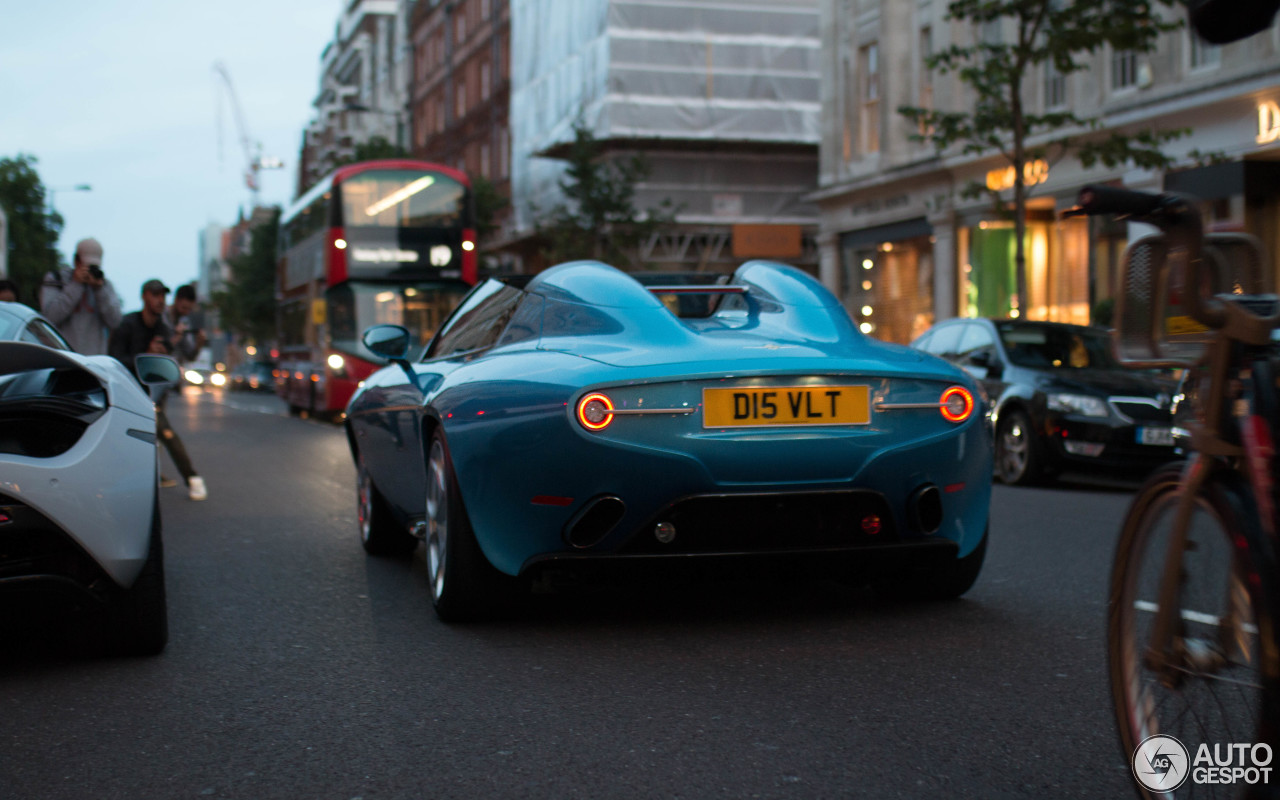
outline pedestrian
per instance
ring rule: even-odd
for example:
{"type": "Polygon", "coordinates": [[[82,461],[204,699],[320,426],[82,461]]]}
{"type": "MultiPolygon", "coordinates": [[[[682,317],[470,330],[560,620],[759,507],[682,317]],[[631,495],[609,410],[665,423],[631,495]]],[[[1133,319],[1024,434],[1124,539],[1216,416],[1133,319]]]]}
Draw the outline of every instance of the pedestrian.
{"type": "MultiPolygon", "coordinates": [[[[203,330],[192,327],[189,317],[196,303],[196,292],[193,284],[184,284],[174,291],[173,301],[164,311],[164,320],[171,333],[171,353],[181,366],[195,359],[205,344],[205,336],[203,330]]],[[[160,486],[164,488],[170,488],[177,485],[176,481],[161,473],[160,486]]],[[[170,392],[166,391],[157,401],[157,407],[163,412],[170,392]]]]}
{"type": "MultiPolygon", "coordinates": [[[[171,354],[173,350],[173,334],[165,320],[166,300],[169,290],[160,280],[152,279],[143,284],[142,293],[143,309],[124,316],[119,326],[112,332],[109,343],[109,354],[122,362],[130,371],[134,372],[134,357],[141,353],[171,354]]],[[[181,440],[171,426],[161,401],[156,407],[156,426],[158,435],[187,484],[190,500],[203,500],[207,498],[207,489],[203,480],[196,472],[181,440]]]]}
{"type": "Polygon", "coordinates": [[[174,292],[173,302],[166,308],[165,319],[172,333],[173,354],[181,365],[195,359],[206,344],[206,337],[203,330],[192,326],[190,316],[196,304],[197,297],[194,285],[189,283],[179,286],[174,292]]]}
{"type": "Polygon", "coordinates": [[[62,334],[75,351],[84,355],[101,355],[108,353],[108,341],[113,331],[120,325],[122,317],[121,303],[110,281],[106,279],[101,268],[103,249],[97,239],[87,238],[77,242],[72,268],[55,270],[46,274],[41,289],[39,301],[42,313],[62,334]]]}
{"type": "Polygon", "coordinates": [[[0,302],[18,302],[18,286],[12,280],[4,279],[0,279],[0,302]]]}

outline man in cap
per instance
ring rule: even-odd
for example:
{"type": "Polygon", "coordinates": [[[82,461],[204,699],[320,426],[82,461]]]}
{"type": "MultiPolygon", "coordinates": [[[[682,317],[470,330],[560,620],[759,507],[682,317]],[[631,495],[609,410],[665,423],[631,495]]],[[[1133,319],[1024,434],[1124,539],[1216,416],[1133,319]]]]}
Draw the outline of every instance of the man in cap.
{"type": "MultiPolygon", "coordinates": [[[[124,316],[120,324],[110,335],[108,353],[120,361],[133,373],[135,367],[133,358],[141,353],[171,354],[173,349],[173,334],[165,320],[166,299],[170,290],[159,279],[150,279],[142,285],[143,309],[124,316]]],[[[156,432],[186,482],[190,499],[203,500],[207,498],[207,490],[203,480],[196,472],[182,442],[167,420],[163,399],[156,406],[156,432]]]]}
{"type": "Polygon", "coordinates": [[[103,248],[96,239],[86,238],[76,244],[72,268],[55,270],[46,275],[41,288],[40,301],[41,311],[58,329],[77,352],[87,355],[106,355],[109,337],[122,320],[122,305],[110,282],[105,277],[101,268],[103,248]]]}

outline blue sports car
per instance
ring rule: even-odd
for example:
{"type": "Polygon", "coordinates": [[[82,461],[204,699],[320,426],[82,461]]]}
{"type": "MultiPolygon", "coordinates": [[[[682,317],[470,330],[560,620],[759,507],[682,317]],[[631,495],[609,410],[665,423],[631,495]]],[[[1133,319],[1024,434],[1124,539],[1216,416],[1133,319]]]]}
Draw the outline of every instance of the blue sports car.
{"type": "Polygon", "coordinates": [[[443,620],[467,620],[493,612],[534,579],[543,587],[576,570],[659,566],[657,562],[808,563],[847,579],[932,597],[955,597],[970,589],[980,570],[986,548],[993,451],[981,390],[967,373],[941,359],[860,335],[836,298],[810,275],[783,265],[753,260],[719,283],[650,285],[598,261],[562,264],[527,280],[489,280],[475,287],[412,362],[410,333],[395,325],[374,326],[363,334],[366,347],[392,362],[365,381],[348,406],[345,424],[357,468],[359,525],[363,545],[370,554],[407,555],[423,539],[434,607],[443,620]]]}

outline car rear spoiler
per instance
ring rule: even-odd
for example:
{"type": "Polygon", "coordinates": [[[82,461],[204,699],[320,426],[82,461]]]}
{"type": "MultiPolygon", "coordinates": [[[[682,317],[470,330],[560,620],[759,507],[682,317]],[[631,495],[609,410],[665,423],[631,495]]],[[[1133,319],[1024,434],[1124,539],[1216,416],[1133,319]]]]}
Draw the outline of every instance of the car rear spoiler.
{"type": "Polygon", "coordinates": [[[743,295],[748,292],[748,287],[740,285],[667,285],[665,286],[652,286],[646,287],[652,294],[684,294],[743,295]]]}

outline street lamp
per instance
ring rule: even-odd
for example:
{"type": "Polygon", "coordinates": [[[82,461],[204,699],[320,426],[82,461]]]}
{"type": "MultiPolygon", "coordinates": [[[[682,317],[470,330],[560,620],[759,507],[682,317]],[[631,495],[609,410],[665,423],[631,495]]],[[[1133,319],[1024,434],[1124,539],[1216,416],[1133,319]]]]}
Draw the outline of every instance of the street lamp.
{"type": "Polygon", "coordinates": [[[91,185],[82,183],[73,186],[53,187],[48,187],[50,216],[56,213],[55,196],[58,191],[71,191],[88,192],[92,190],[91,185]]]}

